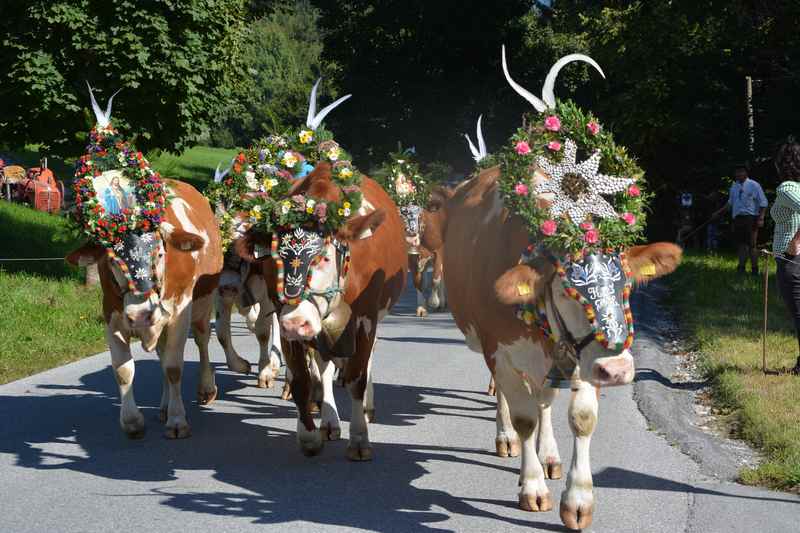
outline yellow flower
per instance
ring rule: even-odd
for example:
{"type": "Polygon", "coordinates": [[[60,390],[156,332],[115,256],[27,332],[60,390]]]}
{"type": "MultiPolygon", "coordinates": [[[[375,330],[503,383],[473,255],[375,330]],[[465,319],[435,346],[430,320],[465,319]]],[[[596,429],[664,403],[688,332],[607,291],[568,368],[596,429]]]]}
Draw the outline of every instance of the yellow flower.
{"type": "Polygon", "coordinates": [[[534,316],[532,312],[525,310],[523,314],[523,319],[526,324],[532,324],[534,320],[534,316]]]}
{"type": "Polygon", "coordinates": [[[292,168],[297,164],[298,160],[294,153],[286,151],[282,158],[282,164],[288,168],[292,168]]]}
{"type": "Polygon", "coordinates": [[[327,153],[327,157],[332,161],[337,161],[339,157],[340,153],[340,149],[337,147],[332,147],[327,153]]]}
{"type": "Polygon", "coordinates": [[[281,210],[282,214],[286,214],[290,211],[291,207],[291,202],[287,200],[284,200],[281,204],[281,210]]]}
{"type": "Polygon", "coordinates": [[[313,208],[311,207],[307,207],[306,210],[307,213],[309,214],[313,213],[313,208]]]}
{"type": "Polygon", "coordinates": [[[347,167],[345,167],[340,170],[339,175],[344,178],[348,178],[353,176],[353,173],[351,169],[347,167]]]}
{"type": "Polygon", "coordinates": [[[348,202],[346,200],[343,204],[343,206],[345,209],[349,209],[351,206],[352,205],[348,202]]]}
{"type": "Polygon", "coordinates": [[[340,208],[339,210],[338,208],[338,214],[339,216],[343,216],[344,214],[344,210],[340,208]]]}
{"type": "Polygon", "coordinates": [[[309,130],[302,130],[299,134],[299,139],[302,144],[306,144],[310,143],[313,139],[313,132],[309,130]]]}

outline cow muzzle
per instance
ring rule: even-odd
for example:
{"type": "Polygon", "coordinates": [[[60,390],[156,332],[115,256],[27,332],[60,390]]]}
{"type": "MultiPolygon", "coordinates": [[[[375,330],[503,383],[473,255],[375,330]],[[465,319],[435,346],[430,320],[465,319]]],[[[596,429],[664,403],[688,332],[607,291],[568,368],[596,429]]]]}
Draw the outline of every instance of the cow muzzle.
{"type": "Polygon", "coordinates": [[[281,312],[280,323],[282,335],[288,340],[307,341],[312,339],[318,335],[322,329],[322,322],[319,312],[315,306],[308,301],[303,301],[295,307],[289,306],[285,306],[281,312]]]}
{"type": "Polygon", "coordinates": [[[629,384],[633,381],[635,370],[633,358],[629,351],[626,350],[618,356],[603,357],[596,359],[592,367],[591,380],[594,385],[599,386],[616,386],[629,384]]]}

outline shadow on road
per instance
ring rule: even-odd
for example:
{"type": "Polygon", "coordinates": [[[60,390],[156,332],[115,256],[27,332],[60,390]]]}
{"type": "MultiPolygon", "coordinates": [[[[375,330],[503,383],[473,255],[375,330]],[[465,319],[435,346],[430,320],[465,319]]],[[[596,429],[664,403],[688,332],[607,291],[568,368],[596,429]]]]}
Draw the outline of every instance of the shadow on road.
{"type": "Polygon", "coordinates": [[[690,391],[696,391],[705,387],[709,384],[706,380],[698,381],[676,382],[665,376],[657,370],[650,368],[644,367],[636,369],[634,381],[638,382],[645,381],[654,381],[664,386],[672,389],[690,391]]]}

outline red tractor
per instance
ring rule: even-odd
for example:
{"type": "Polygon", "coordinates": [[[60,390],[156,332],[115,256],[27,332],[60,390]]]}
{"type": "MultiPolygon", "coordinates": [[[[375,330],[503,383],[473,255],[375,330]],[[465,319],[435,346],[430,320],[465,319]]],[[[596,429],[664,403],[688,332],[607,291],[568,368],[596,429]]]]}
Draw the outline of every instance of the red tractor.
{"type": "Polygon", "coordinates": [[[44,159],[41,167],[33,167],[28,170],[24,179],[17,182],[16,187],[17,200],[28,204],[35,209],[52,213],[60,211],[63,206],[64,196],[64,188],[63,183],[55,179],[53,172],[47,166],[47,160],[44,159]]]}

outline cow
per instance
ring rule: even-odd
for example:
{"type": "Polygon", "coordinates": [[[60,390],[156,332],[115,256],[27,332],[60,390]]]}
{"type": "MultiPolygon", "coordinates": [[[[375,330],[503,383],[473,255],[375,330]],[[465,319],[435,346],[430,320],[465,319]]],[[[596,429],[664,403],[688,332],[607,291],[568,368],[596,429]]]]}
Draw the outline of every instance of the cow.
{"type": "MultiPolygon", "coordinates": [[[[496,449],[499,455],[521,453],[519,507],[529,511],[548,511],[554,506],[544,479],[561,477],[561,461],[553,434],[550,409],[555,393],[552,371],[561,369],[572,391],[567,417],[574,437],[574,453],[560,505],[561,520],[569,529],[582,529],[591,525],[594,502],[588,445],[597,423],[599,387],[629,384],[634,379],[634,360],[628,348],[631,335],[625,343],[603,342],[589,318],[590,314],[569,290],[566,273],[555,252],[537,247],[525,222],[505,206],[498,185],[504,169],[499,165],[484,169],[456,188],[455,192],[436,213],[440,231],[429,231],[425,237],[431,247],[444,246],[444,271],[452,314],[470,349],[482,354],[496,381],[498,407],[496,449]],[[519,305],[537,306],[541,328],[519,319],[519,305]]],[[[672,272],[680,262],[682,250],[672,243],[657,243],[630,247],[623,253],[608,251],[603,264],[617,285],[601,288],[616,291],[618,284],[640,284],[672,272]]],[[[551,91],[559,68],[576,57],[570,56],[557,62],[549,74],[540,100],[511,80],[503,53],[503,68],[510,85],[543,112],[556,101],[551,91]]],[[[616,296],[604,301],[604,312],[623,317],[623,321],[632,324],[632,318],[616,296]]],[[[539,166],[530,165],[528,180],[534,184],[550,179],[539,166]]],[[[534,201],[545,202],[549,199],[539,196],[534,201]]],[[[591,58],[578,57],[596,66],[591,58]]]]}
{"type": "Polygon", "coordinates": [[[105,247],[95,244],[86,244],[68,255],[66,260],[73,265],[97,264],[102,288],[102,309],[114,376],[118,384],[121,398],[120,427],[131,438],[142,437],[145,427],[144,417],[135,402],[133,389],[135,366],[130,348],[133,337],[139,338],[145,351],[157,350],[163,373],[163,386],[159,417],[165,425],[165,436],[172,439],[189,437],[191,432],[181,394],[184,349],[190,326],[200,355],[199,404],[210,404],[218,394],[208,352],[213,292],[218,283],[222,266],[221,239],[215,218],[206,199],[190,185],[178,181],[164,180],[170,198],[164,219],[158,231],[142,235],[141,239],[153,239],[158,252],[152,266],[157,289],[150,297],[138,296],[128,289],[128,282],[117,263],[111,260],[105,247]]]}
{"type": "MultiPolygon", "coordinates": [[[[314,257],[296,256],[298,263],[317,264],[308,278],[304,273],[294,278],[292,290],[305,295],[298,304],[280,304],[276,261],[269,258],[263,260],[262,267],[270,296],[280,309],[280,324],[284,355],[291,377],[292,397],[298,409],[297,439],[302,452],[310,457],[322,451],[324,440],[339,438],[340,422],[333,396],[332,384],[335,365],[343,365],[344,383],[351,396],[352,410],[347,458],[356,461],[370,461],[373,455],[368,435],[368,413],[370,398],[368,383],[378,324],[399,299],[405,284],[408,265],[403,226],[397,207],[380,185],[364,175],[360,186],[364,200],[362,210],[350,217],[334,235],[311,236],[303,228],[284,228],[278,232],[278,242],[294,235],[301,241],[315,240],[314,257]],[[323,387],[322,426],[317,429],[311,412],[312,384],[307,357],[311,348],[323,355],[318,357],[323,387]],[[350,255],[350,269],[344,267],[347,247],[350,255]],[[347,359],[339,359],[346,351],[347,359]]],[[[302,194],[308,197],[333,202],[340,200],[341,191],[331,178],[332,167],[328,162],[319,162],[313,171],[295,184],[290,195],[302,194]]],[[[236,243],[244,259],[255,260],[254,250],[259,246],[267,246],[273,237],[251,231],[236,243]]]]}
{"type": "MultiPolygon", "coordinates": [[[[408,248],[409,268],[412,273],[414,286],[417,292],[417,303],[416,316],[421,317],[427,316],[429,307],[435,310],[446,307],[446,296],[443,283],[443,250],[429,248],[421,241],[427,225],[437,223],[435,218],[431,216],[430,207],[422,208],[418,206],[408,206],[401,209],[406,235],[406,243],[408,248]],[[432,272],[430,278],[425,274],[430,264],[432,272]],[[426,299],[426,293],[431,295],[426,299]]],[[[441,186],[434,189],[431,193],[430,205],[438,205],[453,192],[447,187],[441,186]]]]}

